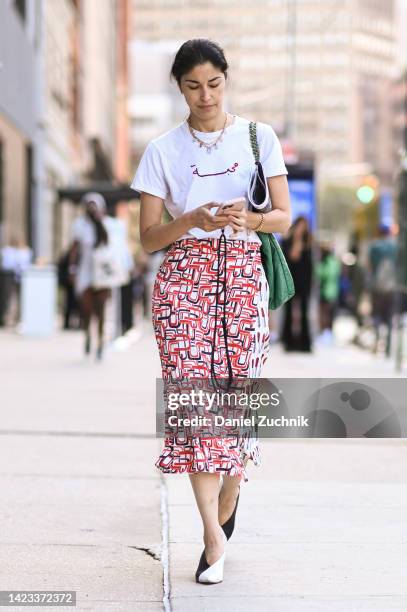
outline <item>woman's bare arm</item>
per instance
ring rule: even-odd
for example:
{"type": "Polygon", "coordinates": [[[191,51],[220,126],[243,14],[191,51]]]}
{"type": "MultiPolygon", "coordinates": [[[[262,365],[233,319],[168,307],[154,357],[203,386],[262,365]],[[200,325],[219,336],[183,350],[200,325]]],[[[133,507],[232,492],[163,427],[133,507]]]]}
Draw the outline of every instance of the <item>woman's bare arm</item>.
{"type": "Polygon", "coordinates": [[[74,279],[80,255],[80,242],[74,239],[69,249],[68,262],[68,273],[69,279],[72,284],[74,283],[74,279]]]}
{"type": "MultiPolygon", "coordinates": [[[[269,233],[274,232],[284,233],[288,230],[292,222],[292,218],[288,182],[285,174],[273,177],[266,178],[272,203],[273,210],[265,214],[264,221],[261,231],[269,233]]],[[[248,213],[248,226],[253,230],[259,223],[259,213],[250,211],[248,213]]]]}

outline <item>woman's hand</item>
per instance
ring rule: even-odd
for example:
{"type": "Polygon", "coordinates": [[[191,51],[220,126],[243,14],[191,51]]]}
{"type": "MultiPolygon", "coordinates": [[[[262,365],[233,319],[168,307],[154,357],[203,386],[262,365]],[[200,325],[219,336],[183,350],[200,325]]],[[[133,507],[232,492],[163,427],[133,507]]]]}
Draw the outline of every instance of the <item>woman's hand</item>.
{"type": "Polygon", "coordinates": [[[210,232],[225,227],[229,222],[228,218],[224,212],[214,215],[208,210],[215,207],[220,207],[221,203],[212,202],[208,202],[195,209],[189,213],[191,225],[191,227],[197,227],[205,231],[210,232]]]}
{"type": "Polygon", "coordinates": [[[248,212],[245,206],[239,207],[242,205],[236,204],[225,210],[225,214],[228,219],[228,223],[236,233],[246,228],[250,228],[249,221],[249,217],[248,212]]]}
{"type": "Polygon", "coordinates": [[[297,261],[300,259],[303,249],[303,243],[302,236],[296,238],[295,239],[294,237],[290,251],[290,257],[293,261],[297,261]]]}

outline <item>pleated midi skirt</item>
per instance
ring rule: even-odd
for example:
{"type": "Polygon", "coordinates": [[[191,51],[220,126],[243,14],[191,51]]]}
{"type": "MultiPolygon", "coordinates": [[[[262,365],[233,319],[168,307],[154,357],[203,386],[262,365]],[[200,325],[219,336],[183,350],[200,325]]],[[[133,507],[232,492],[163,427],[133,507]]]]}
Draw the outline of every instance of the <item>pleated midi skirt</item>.
{"type": "MultiPolygon", "coordinates": [[[[229,356],[234,378],[258,378],[269,355],[269,336],[268,313],[269,288],[261,261],[260,244],[241,240],[226,239],[226,254],[222,248],[218,254],[220,238],[199,239],[191,237],[175,241],[166,253],[156,275],[152,296],[152,321],[161,363],[163,381],[185,378],[211,378],[211,352],[214,341],[216,348],[214,366],[216,378],[228,378],[227,357],[219,313],[215,330],[216,294],[219,307],[225,315],[229,356]],[[226,287],[217,287],[217,275],[223,277],[226,263],[226,287]]],[[[154,465],[164,473],[184,473],[207,472],[242,477],[244,481],[248,480],[246,468],[249,459],[258,467],[262,462],[257,431],[254,436],[246,437],[181,437],[176,435],[164,438],[164,446],[154,465]]]]}

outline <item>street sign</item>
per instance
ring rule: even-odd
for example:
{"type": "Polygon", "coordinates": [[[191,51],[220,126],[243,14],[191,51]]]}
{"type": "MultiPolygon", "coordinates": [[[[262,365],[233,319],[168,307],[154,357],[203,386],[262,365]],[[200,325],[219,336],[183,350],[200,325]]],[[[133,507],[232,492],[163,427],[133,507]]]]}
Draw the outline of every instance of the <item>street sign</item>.
{"type": "Polygon", "coordinates": [[[317,221],[316,216],[315,187],[313,179],[293,179],[288,179],[293,221],[299,216],[305,216],[309,223],[311,231],[314,232],[316,228],[317,221]]]}
{"type": "Polygon", "coordinates": [[[379,206],[379,221],[380,225],[391,228],[394,222],[393,205],[393,201],[392,194],[390,190],[384,190],[380,193],[379,206]]]}

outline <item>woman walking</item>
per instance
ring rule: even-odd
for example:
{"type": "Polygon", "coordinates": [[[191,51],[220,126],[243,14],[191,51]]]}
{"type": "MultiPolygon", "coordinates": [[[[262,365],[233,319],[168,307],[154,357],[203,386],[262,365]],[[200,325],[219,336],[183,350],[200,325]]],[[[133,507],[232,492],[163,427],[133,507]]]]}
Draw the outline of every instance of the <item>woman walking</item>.
{"type": "Polygon", "coordinates": [[[85,333],[85,354],[89,354],[91,350],[91,327],[92,315],[95,315],[97,323],[97,344],[96,357],[99,361],[103,355],[104,338],[105,303],[111,295],[111,287],[93,288],[93,250],[102,245],[107,245],[112,238],[114,220],[105,214],[106,210],[106,201],[100,193],[88,193],[83,197],[81,202],[85,208],[84,213],[74,220],[71,231],[72,243],[70,253],[70,270],[77,268],[72,278],[75,289],[75,293],[79,302],[82,321],[82,327],[85,333]]]}
{"type": "Polygon", "coordinates": [[[312,352],[312,346],[308,313],[312,284],[312,236],[306,217],[298,216],[292,225],[288,234],[282,241],[281,245],[293,278],[295,289],[295,296],[284,304],[284,313],[281,340],[286,351],[295,351],[312,352]]]}
{"type": "MultiPolygon", "coordinates": [[[[143,246],[150,253],[170,246],[156,276],[152,299],[152,319],[161,362],[163,380],[210,378],[213,370],[217,379],[227,377],[231,370],[236,378],[259,377],[269,352],[268,306],[269,289],[261,262],[260,240],[255,230],[285,232],[290,224],[290,210],[286,170],[279,141],[271,126],[259,122],[257,127],[260,157],[268,182],[274,210],[264,215],[248,211],[246,197],[250,175],[254,168],[254,159],[250,143],[248,119],[225,112],[223,106],[228,66],[222,49],[215,42],[205,39],[193,39],[184,43],[177,52],[171,70],[189,109],[189,115],[182,123],[148,143],[131,186],[141,193],[140,233],[143,246]],[[164,204],[174,220],[166,224],[161,223],[164,204]],[[223,211],[221,204],[232,199],[239,200],[223,211]],[[225,324],[223,330],[219,310],[223,312],[225,324]]],[[[204,548],[195,575],[196,582],[211,584],[222,581],[226,542],[232,534],[242,478],[247,481],[246,464],[250,458],[256,466],[261,461],[257,438],[217,437],[181,437],[165,437],[163,449],[155,464],[163,473],[188,473],[203,524],[204,548]]]]}
{"type": "Polygon", "coordinates": [[[333,250],[333,245],[328,241],[320,243],[320,258],[315,267],[315,273],[319,283],[319,323],[320,339],[328,344],[333,341],[333,325],[335,314],[337,307],[340,288],[341,262],[336,256],[333,250]]]}

